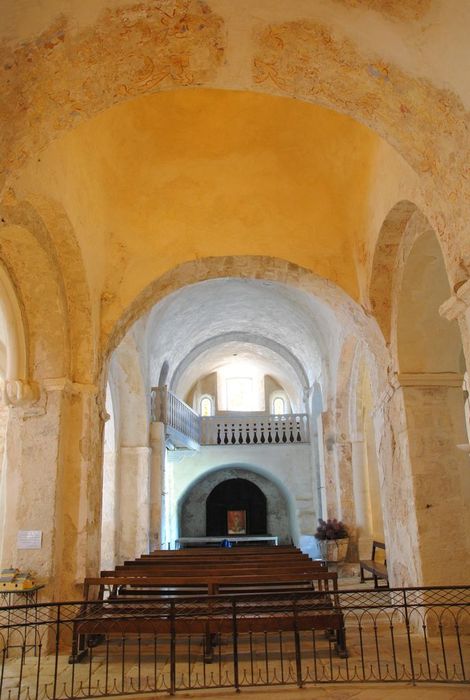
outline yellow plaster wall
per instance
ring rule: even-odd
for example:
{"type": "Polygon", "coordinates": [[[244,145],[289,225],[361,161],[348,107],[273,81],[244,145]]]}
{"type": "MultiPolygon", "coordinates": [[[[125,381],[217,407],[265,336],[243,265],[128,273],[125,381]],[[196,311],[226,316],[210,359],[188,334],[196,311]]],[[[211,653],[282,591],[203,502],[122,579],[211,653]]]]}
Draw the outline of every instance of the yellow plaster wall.
{"type": "Polygon", "coordinates": [[[39,190],[62,202],[74,227],[94,296],[104,292],[106,300],[124,308],[147,283],[183,261],[207,256],[230,255],[262,255],[283,258],[310,269],[342,286],[353,298],[358,298],[355,249],[368,231],[369,204],[368,194],[380,139],[367,128],[342,115],[299,101],[251,93],[200,90],[182,90],[136,99],[93,118],[49,146],[25,170],[18,186],[24,196],[39,190]]]}

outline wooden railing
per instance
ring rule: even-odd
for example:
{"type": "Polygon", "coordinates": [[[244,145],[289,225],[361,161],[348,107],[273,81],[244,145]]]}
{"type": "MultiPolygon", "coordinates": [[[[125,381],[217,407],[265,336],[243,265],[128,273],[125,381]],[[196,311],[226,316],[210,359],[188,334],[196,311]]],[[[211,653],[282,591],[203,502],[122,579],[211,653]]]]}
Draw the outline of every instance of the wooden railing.
{"type": "Polygon", "coordinates": [[[201,417],[201,445],[281,445],[303,443],[309,443],[308,422],[307,414],[264,415],[246,417],[242,416],[236,417],[232,414],[228,416],[201,417]]]}

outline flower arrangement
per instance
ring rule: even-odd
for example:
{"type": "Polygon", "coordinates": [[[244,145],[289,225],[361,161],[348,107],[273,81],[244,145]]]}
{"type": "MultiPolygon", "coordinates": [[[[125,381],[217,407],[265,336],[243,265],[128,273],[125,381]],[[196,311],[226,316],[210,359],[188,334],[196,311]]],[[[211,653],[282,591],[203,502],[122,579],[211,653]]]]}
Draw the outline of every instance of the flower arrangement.
{"type": "Polygon", "coordinates": [[[326,521],[320,518],[316,533],[314,535],[317,540],[336,540],[346,538],[349,536],[346,526],[342,522],[335,519],[329,519],[326,521]]]}

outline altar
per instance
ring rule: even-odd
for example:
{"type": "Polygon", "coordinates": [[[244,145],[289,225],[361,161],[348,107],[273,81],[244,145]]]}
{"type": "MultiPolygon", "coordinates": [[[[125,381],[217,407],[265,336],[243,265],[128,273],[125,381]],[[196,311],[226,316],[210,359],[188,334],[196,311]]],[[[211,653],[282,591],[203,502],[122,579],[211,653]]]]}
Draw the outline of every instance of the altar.
{"type": "Polygon", "coordinates": [[[278,536],[262,535],[242,535],[238,536],[234,535],[222,535],[220,536],[190,537],[182,537],[175,540],[176,549],[195,546],[219,546],[226,541],[237,544],[242,543],[254,543],[258,542],[269,543],[274,546],[278,546],[278,536]]]}

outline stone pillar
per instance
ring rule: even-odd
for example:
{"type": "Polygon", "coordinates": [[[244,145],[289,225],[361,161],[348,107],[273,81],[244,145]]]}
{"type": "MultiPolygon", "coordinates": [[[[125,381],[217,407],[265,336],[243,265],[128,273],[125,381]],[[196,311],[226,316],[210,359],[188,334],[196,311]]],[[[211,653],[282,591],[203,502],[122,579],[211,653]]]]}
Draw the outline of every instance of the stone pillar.
{"type": "Polygon", "coordinates": [[[455,289],[454,294],[442,304],[439,310],[440,315],[450,321],[457,320],[459,324],[461,334],[463,350],[466,361],[467,370],[470,370],[470,280],[468,280],[455,289]]]}
{"type": "Polygon", "coordinates": [[[388,572],[391,586],[417,586],[422,582],[421,565],[413,479],[409,453],[407,428],[405,416],[403,393],[396,380],[380,397],[374,409],[373,416],[378,458],[383,470],[383,479],[382,500],[388,572]]]}
{"type": "Polygon", "coordinates": [[[462,388],[464,392],[464,413],[466,422],[467,440],[467,445],[470,445],[470,378],[469,380],[470,372],[470,280],[467,280],[464,284],[460,285],[455,292],[452,297],[442,304],[439,310],[440,314],[449,321],[456,320],[458,321],[461,334],[462,344],[467,370],[464,374],[464,380],[462,388]]]}
{"type": "Polygon", "coordinates": [[[81,596],[84,576],[97,574],[99,567],[101,491],[101,444],[102,422],[97,401],[97,391],[95,385],[80,385],[59,379],[42,382],[39,399],[31,404],[11,406],[5,448],[5,505],[2,550],[2,566],[13,566],[23,570],[30,569],[46,587],[42,597],[49,600],[74,599],[81,596]],[[17,533],[21,530],[38,530],[42,532],[42,549],[17,549],[17,533]]]}
{"type": "Polygon", "coordinates": [[[366,446],[362,435],[356,435],[351,442],[352,473],[355,510],[355,517],[357,529],[357,542],[358,558],[362,559],[370,558],[372,538],[372,523],[370,503],[367,464],[365,452],[366,446]]]}
{"type": "Polygon", "coordinates": [[[341,510],[339,478],[339,472],[338,457],[336,447],[336,435],[334,430],[330,412],[328,411],[322,414],[323,450],[324,464],[326,512],[322,513],[324,518],[338,517],[341,510]]]}
{"type": "Polygon", "coordinates": [[[120,491],[118,476],[119,453],[114,449],[109,450],[105,450],[103,456],[103,486],[102,509],[101,556],[101,569],[108,570],[114,569],[117,563],[119,548],[119,539],[120,533],[118,525],[119,519],[119,509],[120,505],[118,495],[120,491]]]}
{"type": "Polygon", "coordinates": [[[151,505],[150,468],[151,449],[147,446],[121,446],[119,450],[120,494],[120,506],[119,511],[120,519],[119,556],[120,561],[134,558],[149,551],[150,512],[151,505]]]}
{"type": "Polygon", "coordinates": [[[150,547],[151,551],[156,549],[162,546],[162,514],[162,500],[164,496],[163,491],[166,453],[165,440],[165,427],[163,423],[159,422],[151,422],[150,427],[151,463],[150,470],[150,547]]]}
{"type": "Polygon", "coordinates": [[[414,374],[398,375],[402,387],[408,431],[409,451],[412,469],[422,574],[422,584],[427,585],[463,584],[468,580],[468,570],[470,563],[470,471],[467,456],[455,446],[464,442],[466,436],[461,384],[462,376],[442,373],[438,374],[414,374]]]}

